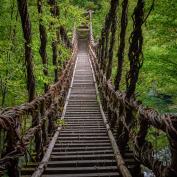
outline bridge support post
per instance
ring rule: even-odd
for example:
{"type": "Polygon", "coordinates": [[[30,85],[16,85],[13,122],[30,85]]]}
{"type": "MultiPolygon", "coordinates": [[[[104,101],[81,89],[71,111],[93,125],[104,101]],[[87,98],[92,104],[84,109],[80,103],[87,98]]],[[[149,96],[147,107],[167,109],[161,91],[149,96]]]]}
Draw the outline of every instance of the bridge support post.
{"type": "Polygon", "coordinates": [[[117,143],[121,152],[123,152],[123,150],[124,148],[122,147],[123,135],[124,137],[123,132],[124,132],[123,129],[123,124],[121,120],[118,120],[117,134],[117,143]]]}
{"type": "Polygon", "coordinates": [[[164,177],[173,177],[171,176],[177,177],[177,141],[173,140],[170,138],[169,140],[170,144],[171,156],[171,164],[169,169],[171,169],[167,171],[167,175],[164,177]]]}
{"type": "MultiPolygon", "coordinates": [[[[44,120],[42,126],[42,140],[44,148],[45,148],[45,147],[47,144],[48,135],[47,124],[47,120],[44,120]]],[[[45,114],[45,105],[44,101],[42,101],[40,109],[41,117],[44,118],[45,114]]]]}
{"type": "Polygon", "coordinates": [[[54,127],[54,123],[52,118],[53,114],[49,115],[48,116],[48,133],[51,134],[52,134],[52,133],[55,128],[54,127]]]}
{"type": "MultiPolygon", "coordinates": [[[[35,134],[35,149],[36,157],[35,157],[37,162],[39,162],[42,158],[44,153],[43,150],[42,135],[42,131],[40,128],[35,134]]],[[[37,111],[33,113],[33,119],[32,126],[34,127],[38,125],[39,125],[41,116],[39,110],[37,110],[37,111]]]]}
{"type": "Polygon", "coordinates": [[[168,177],[172,177],[171,176],[177,177],[177,136],[176,138],[177,124],[176,117],[170,119],[173,120],[174,118],[175,122],[174,120],[172,124],[173,126],[173,132],[172,130],[168,132],[169,136],[169,140],[171,153],[171,163],[170,167],[171,171],[167,172],[170,173],[166,176],[168,177]]]}
{"type": "MultiPolygon", "coordinates": [[[[16,135],[17,135],[15,131],[11,129],[12,130],[8,131],[7,136],[7,143],[6,154],[10,153],[11,152],[15,151],[14,147],[16,147],[17,146],[18,138],[16,135]]],[[[7,173],[9,177],[20,177],[20,173],[18,165],[19,159],[18,161],[18,156],[17,158],[10,160],[10,164],[9,164],[7,169],[7,173]]]]}
{"type": "Polygon", "coordinates": [[[119,146],[122,153],[124,153],[124,150],[127,145],[127,144],[129,140],[129,135],[132,122],[132,114],[131,110],[130,110],[126,108],[122,105],[120,105],[119,110],[119,115],[116,115],[120,117],[119,118],[117,132],[117,142],[119,146]]]}
{"type": "MultiPolygon", "coordinates": [[[[116,114],[118,121],[116,136],[118,146],[122,155],[124,156],[126,152],[125,151],[126,147],[127,149],[128,144],[130,131],[132,124],[133,118],[132,111],[127,108],[126,108],[122,105],[120,105],[119,110],[116,114]],[[125,120],[125,122],[122,121],[125,120]]],[[[139,163],[137,161],[137,164],[130,170],[132,177],[144,177],[144,176],[141,172],[141,167],[139,163]]]]}

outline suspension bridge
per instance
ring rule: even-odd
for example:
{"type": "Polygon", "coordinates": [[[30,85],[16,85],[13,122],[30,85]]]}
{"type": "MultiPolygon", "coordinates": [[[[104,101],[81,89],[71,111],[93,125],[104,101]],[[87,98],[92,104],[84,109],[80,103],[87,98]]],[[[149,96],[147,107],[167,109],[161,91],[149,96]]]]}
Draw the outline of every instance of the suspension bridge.
{"type": "MultiPolygon", "coordinates": [[[[132,36],[132,43],[130,55],[132,58],[131,64],[134,69],[130,70],[129,77],[130,81],[126,93],[118,92],[110,81],[109,77],[111,68],[109,64],[105,65],[103,58],[103,53],[105,48],[104,43],[107,37],[107,24],[109,27],[109,18],[107,18],[107,23],[101,40],[99,44],[95,44],[92,32],[92,23],[80,27],[74,30],[72,42],[72,56],[64,68],[58,82],[50,87],[46,94],[20,106],[2,111],[0,115],[1,136],[5,135],[6,148],[1,151],[0,167],[1,175],[7,175],[11,177],[82,177],[142,177],[143,173],[142,166],[149,168],[158,177],[177,177],[177,117],[169,114],[161,115],[154,110],[143,106],[133,95],[140,63],[137,59],[142,49],[140,45],[141,35],[137,36],[136,32],[141,33],[142,19],[136,16],[135,30],[132,36]],[[149,129],[153,128],[164,133],[168,138],[171,155],[170,163],[165,163],[156,157],[154,152],[154,148],[147,138],[149,129]],[[32,126],[27,127],[27,121],[34,120],[32,126]]],[[[136,10],[141,14],[141,9],[136,10]]],[[[91,20],[91,12],[89,14],[91,20]]]]}

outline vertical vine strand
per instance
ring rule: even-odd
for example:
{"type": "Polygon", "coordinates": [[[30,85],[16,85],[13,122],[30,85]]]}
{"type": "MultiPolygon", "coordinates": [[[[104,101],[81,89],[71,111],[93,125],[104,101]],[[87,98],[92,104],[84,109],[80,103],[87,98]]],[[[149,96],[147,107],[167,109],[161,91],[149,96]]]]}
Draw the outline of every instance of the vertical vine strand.
{"type": "MultiPolygon", "coordinates": [[[[48,63],[48,59],[46,50],[47,42],[47,34],[45,26],[42,24],[43,20],[42,19],[42,15],[43,11],[42,8],[43,4],[42,0],[38,0],[37,3],[38,12],[40,17],[39,18],[39,25],[40,39],[40,43],[41,41],[39,52],[42,60],[43,68],[43,72],[44,76],[46,76],[47,78],[48,74],[48,66],[47,68],[48,63]]],[[[44,83],[44,89],[45,93],[47,92],[48,88],[48,84],[46,83],[44,83]]]]}
{"type": "Polygon", "coordinates": [[[124,58],[125,42],[126,32],[128,21],[128,15],[127,17],[128,9],[128,2],[130,1],[126,0],[123,0],[122,4],[122,8],[121,25],[120,40],[120,44],[118,50],[118,55],[117,53],[118,59],[117,73],[116,75],[114,84],[115,86],[115,91],[119,90],[121,80],[122,76],[122,70],[124,58]]]}
{"type": "Polygon", "coordinates": [[[110,45],[109,50],[109,58],[107,67],[106,76],[107,80],[110,79],[112,72],[112,67],[113,57],[113,53],[115,42],[115,37],[117,29],[117,13],[118,9],[119,1],[115,1],[114,7],[115,5],[115,10],[113,14],[112,13],[112,18],[111,33],[110,45]]]}
{"type": "Polygon", "coordinates": [[[133,25],[133,31],[130,36],[129,41],[130,44],[128,56],[129,56],[130,65],[130,69],[126,77],[126,86],[127,84],[126,96],[128,99],[133,96],[136,88],[136,84],[138,80],[139,72],[140,68],[142,67],[143,61],[143,57],[142,48],[143,42],[142,27],[144,19],[144,0],[138,0],[137,4],[132,15],[133,25]]]}
{"type": "MultiPolygon", "coordinates": [[[[55,40],[53,37],[52,42],[52,51],[53,55],[52,60],[54,68],[55,66],[54,73],[54,82],[57,82],[58,80],[59,75],[58,74],[58,60],[57,62],[58,54],[57,47],[58,41],[57,37],[59,33],[59,29],[57,32],[56,30],[56,36],[55,40]]],[[[53,17],[56,18],[58,15],[59,17],[59,9],[57,5],[57,2],[54,0],[49,0],[48,3],[49,4],[51,8],[50,10],[53,17]]],[[[51,25],[53,25],[52,23],[51,25]]]]}
{"type": "Polygon", "coordinates": [[[112,15],[113,17],[116,10],[116,2],[117,4],[118,0],[111,0],[111,6],[109,11],[105,19],[105,24],[103,29],[102,30],[101,45],[101,70],[102,68],[104,72],[105,71],[106,65],[107,51],[109,38],[109,34],[111,26],[112,20],[112,15]]]}
{"type": "Polygon", "coordinates": [[[25,40],[25,59],[27,74],[27,84],[28,96],[28,100],[29,102],[33,100],[35,96],[35,79],[33,71],[33,61],[32,50],[31,43],[32,37],[31,28],[31,24],[28,11],[27,0],[17,0],[18,6],[18,10],[20,14],[22,26],[24,38],[25,40]]]}

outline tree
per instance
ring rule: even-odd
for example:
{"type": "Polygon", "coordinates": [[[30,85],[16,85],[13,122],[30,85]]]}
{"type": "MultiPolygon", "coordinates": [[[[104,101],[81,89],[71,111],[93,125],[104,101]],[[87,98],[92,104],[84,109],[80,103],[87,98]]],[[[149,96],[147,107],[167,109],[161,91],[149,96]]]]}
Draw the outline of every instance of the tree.
{"type": "Polygon", "coordinates": [[[29,102],[33,100],[35,96],[35,78],[33,72],[33,60],[31,44],[32,37],[31,30],[31,24],[28,12],[28,9],[27,0],[17,0],[19,13],[20,13],[21,20],[23,31],[24,38],[25,40],[25,59],[27,74],[27,84],[28,96],[28,100],[29,102]]]}
{"type": "MultiPolygon", "coordinates": [[[[58,60],[57,62],[58,54],[57,47],[60,33],[59,30],[59,28],[57,28],[56,31],[56,38],[53,38],[52,43],[53,59],[52,59],[54,67],[55,67],[54,72],[54,82],[57,82],[58,80],[58,60]]],[[[53,17],[56,18],[59,16],[59,8],[56,1],[54,0],[49,0],[48,2],[51,7],[50,10],[53,17]]],[[[53,25],[55,24],[50,24],[53,25]]]]}
{"type": "MultiPolygon", "coordinates": [[[[39,52],[41,56],[43,65],[43,70],[44,76],[46,76],[47,78],[48,74],[48,67],[47,69],[48,61],[46,49],[47,43],[47,34],[46,29],[43,23],[42,17],[43,9],[42,11],[43,2],[42,0],[38,0],[37,2],[37,6],[39,15],[39,26],[40,38],[41,44],[39,52]]],[[[48,84],[46,83],[44,83],[44,91],[47,92],[48,88],[48,84]]]]}
{"type": "Polygon", "coordinates": [[[114,83],[116,92],[118,90],[119,90],[120,83],[122,75],[122,70],[124,58],[125,43],[126,31],[128,21],[127,17],[128,9],[128,0],[123,0],[122,5],[122,9],[121,24],[120,41],[119,45],[118,54],[118,59],[117,74],[115,78],[115,82],[114,83]]]}

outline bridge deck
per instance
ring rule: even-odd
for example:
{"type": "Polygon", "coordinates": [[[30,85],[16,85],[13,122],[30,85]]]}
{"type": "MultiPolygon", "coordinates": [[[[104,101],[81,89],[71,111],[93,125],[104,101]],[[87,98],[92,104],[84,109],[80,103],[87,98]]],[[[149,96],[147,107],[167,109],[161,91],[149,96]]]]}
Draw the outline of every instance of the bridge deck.
{"type": "MultiPolygon", "coordinates": [[[[69,100],[67,106],[64,121],[64,127],[59,136],[55,144],[49,161],[46,169],[44,172],[43,177],[111,177],[120,176],[118,171],[116,162],[113,151],[106,128],[104,124],[96,94],[96,90],[91,67],[87,50],[86,42],[82,42],[79,46],[79,50],[74,73],[74,77],[73,82],[71,86],[71,91],[69,96],[69,100]]],[[[27,168],[22,171],[22,175],[26,177],[32,174],[29,168],[27,168]]],[[[133,166],[133,162],[129,160],[128,164],[130,167],[133,166]]],[[[129,153],[125,155],[130,155],[129,153]]]]}
{"type": "Polygon", "coordinates": [[[91,68],[88,54],[85,49],[84,42],[79,50],[74,77],[74,79],[65,116],[65,127],[62,131],[55,145],[47,168],[43,177],[52,177],[56,176],[69,177],[74,177],[107,176],[118,176],[117,168],[110,142],[103,122],[97,101],[96,92],[91,68]]]}

